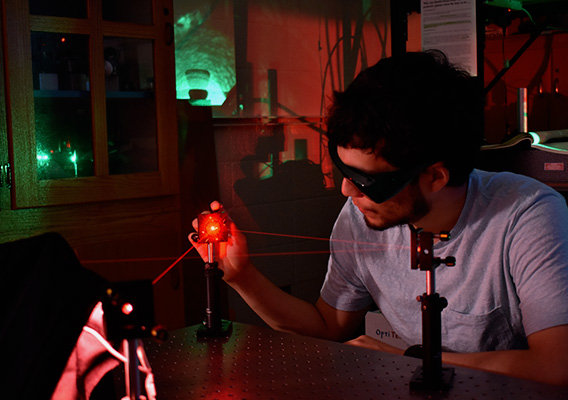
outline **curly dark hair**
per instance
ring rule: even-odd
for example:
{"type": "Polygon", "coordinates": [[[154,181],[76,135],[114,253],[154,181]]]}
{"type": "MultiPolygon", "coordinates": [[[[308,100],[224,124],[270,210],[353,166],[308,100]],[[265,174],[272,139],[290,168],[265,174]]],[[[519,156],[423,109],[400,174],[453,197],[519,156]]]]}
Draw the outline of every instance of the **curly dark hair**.
{"type": "Polygon", "coordinates": [[[332,104],[328,111],[327,122],[327,137],[339,146],[373,150],[377,152],[391,164],[400,168],[408,168],[422,163],[443,161],[450,172],[449,186],[459,186],[465,182],[473,168],[483,137],[483,99],[480,85],[468,72],[450,63],[444,53],[436,50],[422,52],[411,52],[383,59],[373,66],[362,71],[344,92],[335,92],[332,104]]]}

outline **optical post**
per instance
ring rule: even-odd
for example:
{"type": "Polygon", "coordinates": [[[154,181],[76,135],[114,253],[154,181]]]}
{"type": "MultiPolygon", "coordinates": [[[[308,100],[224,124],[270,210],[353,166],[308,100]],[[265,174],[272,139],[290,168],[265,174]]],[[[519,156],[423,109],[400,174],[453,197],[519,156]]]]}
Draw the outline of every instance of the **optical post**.
{"type": "Polygon", "coordinates": [[[447,300],[436,293],[435,282],[435,269],[441,264],[454,267],[456,261],[454,257],[447,257],[443,259],[434,257],[433,250],[434,238],[444,241],[451,239],[449,233],[443,232],[439,234],[435,234],[417,229],[411,228],[411,268],[426,271],[426,292],[416,299],[421,302],[423,336],[422,353],[423,365],[416,370],[409,385],[413,389],[422,389],[445,390],[449,389],[453,378],[454,368],[442,368],[441,325],[441,312],[448,305],[447,300]]]}
{"type": "Polygon", "coordinates": [[[198,216],[198,235],[197,240],[201,243],[207,243],[207,262],[205,263],[206,291],[207,298],[206,313],[204,323],[197,331],[197,336],[201,338],[214,337],[229,337],[232,331],[232,322],[221,319],[220,308],[220,282],[224,272],[218,268],[218,264],[214,258],[214,245],[228,240],[227,215],[223,212],[215,212],[208,214],[202,214],[198,216]]]}
{"type": "Polygon", "coordinates": [[[108,339],[117,343],[122,342],[125,361],[125,377],[126,395],[122,400],[155,400],[156,393],[153,381],[153,374],[142,343],[142,338],[149,337],[160,340],[165,340],[167,336],[167,330],[154,324],[154,316],[152,286],[150,281],[130,281],[117,283],[107,289],[107,297],[103,304],[108,339]],[[145,374],[144,386],[146,390],[146,396],[142,395],[141,386],[142,382],[140,372],[145,374]]]}

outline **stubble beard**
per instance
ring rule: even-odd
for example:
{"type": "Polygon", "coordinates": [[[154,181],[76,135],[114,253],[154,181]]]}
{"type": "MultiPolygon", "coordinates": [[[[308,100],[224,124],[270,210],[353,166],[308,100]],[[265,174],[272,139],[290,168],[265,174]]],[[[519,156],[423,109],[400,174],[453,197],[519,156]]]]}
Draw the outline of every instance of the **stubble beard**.
{"type": "Polygon", "coordinates": [[[397,217],[391,219],[387,219],[381,222],[373,222],[364,214],[364,221],[369,228],[376,231],[384,231],[393,227],[412,224],[424,217],[430,212],[431,207],[426,200],[417,186],[413,185],[409,186],[411,199],[413,199],[408,211],[409,212],[404,213],[397,217]]]}

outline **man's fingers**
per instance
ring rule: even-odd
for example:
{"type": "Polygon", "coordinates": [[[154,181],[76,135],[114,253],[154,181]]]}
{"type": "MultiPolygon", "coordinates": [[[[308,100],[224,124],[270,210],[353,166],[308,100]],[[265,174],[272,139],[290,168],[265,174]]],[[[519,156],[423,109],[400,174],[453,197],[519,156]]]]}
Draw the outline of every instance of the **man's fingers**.
{"type": "Polygon", "coordinates": [[[219,201],[215,200],[210,205],[211,210],[214,212],[219,211],[222,207],[221,203],[219,201]]]}

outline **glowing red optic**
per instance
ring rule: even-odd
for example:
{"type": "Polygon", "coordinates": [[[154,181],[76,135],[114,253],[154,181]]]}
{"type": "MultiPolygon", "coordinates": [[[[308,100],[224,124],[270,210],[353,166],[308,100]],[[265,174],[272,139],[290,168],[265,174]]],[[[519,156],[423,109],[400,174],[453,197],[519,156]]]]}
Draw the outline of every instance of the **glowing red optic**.
{"type": "Polygon", "coordinates": [[[211,243],[226,242],[228,238],[227,213],[223,212],[216,212],[209,214],[202,214],[198,216],[198,234],[200,243],[211,243]]]}
{"type": "Polygon", "coordinates": [[[123,314],[128,315],[133,311],[133,307],[132,304],[128,303],[124,303],[121,309],[121,312],[122,310],[123,314]]]}

